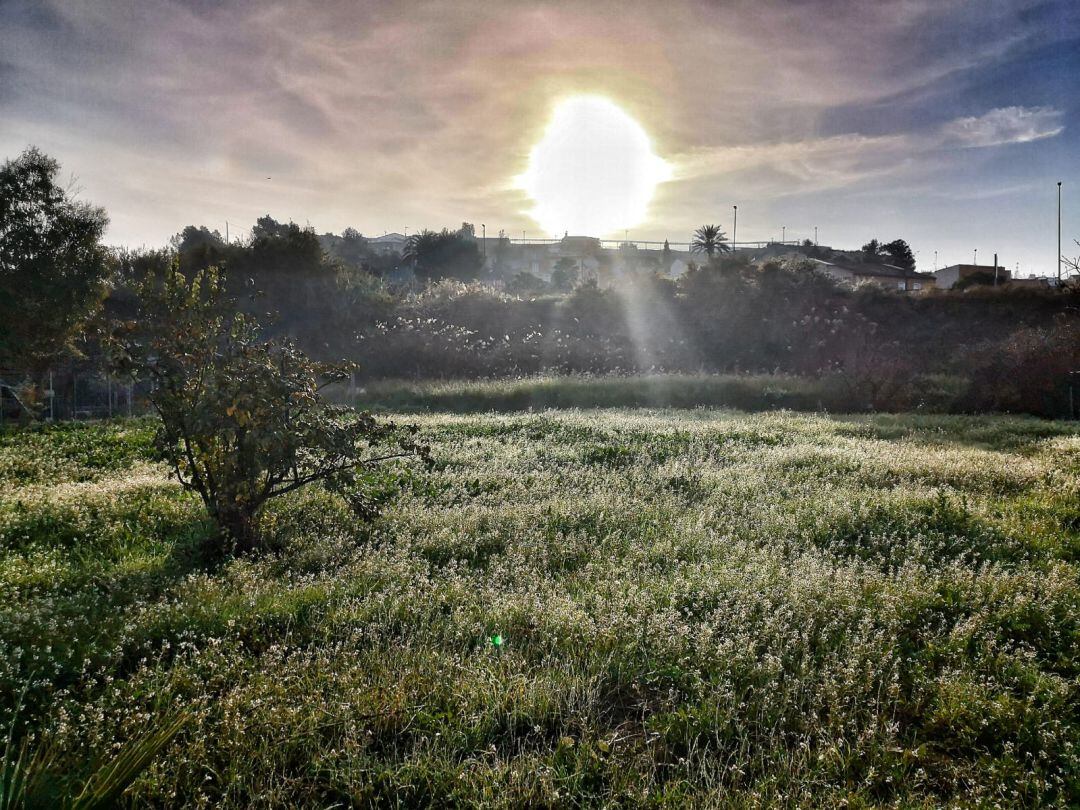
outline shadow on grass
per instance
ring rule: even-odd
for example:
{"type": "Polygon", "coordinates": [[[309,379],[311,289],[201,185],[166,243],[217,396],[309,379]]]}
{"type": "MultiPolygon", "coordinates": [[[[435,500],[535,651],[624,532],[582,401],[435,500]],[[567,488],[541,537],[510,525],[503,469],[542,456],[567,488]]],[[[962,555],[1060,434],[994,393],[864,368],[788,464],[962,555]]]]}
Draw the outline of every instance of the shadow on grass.
{"type": "Polygon", "coordinates": [[[993,414],[979,415],[954,415],[905,413],[901,414],[821,414],[825,418],[837,425],[836,434],[853,438],[890,441],[908,441],[927,446],[952,446],[1028,455],[1041,450],[1048,439],[1080,436],[1080,422],[1063,420],[1052,421],[1036,417],[993,414]]]}

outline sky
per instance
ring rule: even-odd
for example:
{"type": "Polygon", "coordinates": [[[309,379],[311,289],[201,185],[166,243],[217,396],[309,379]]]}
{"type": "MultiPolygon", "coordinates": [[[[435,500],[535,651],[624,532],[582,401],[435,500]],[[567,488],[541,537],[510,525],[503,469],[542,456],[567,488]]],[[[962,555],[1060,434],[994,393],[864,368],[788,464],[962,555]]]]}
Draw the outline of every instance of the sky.
{"type": "Polygon", "coordinates": [[[923,270],[978,258],[1027,274],[1056,272],[1057,181],[1063,181],[1063,245],[1080,249],[1080,83],[1080,3],[1075,0],[705,0],[540,2],[259,0],[0,0],[0,157],[12,158],[32,143],[58,159],[82,198],[108,209],[110,244],[157,247],[190,223],[244,233],[263,213],[335,233],[351,225],[367,235],[485,223],[488,234],[544,236],[520,179],[559,102],[580,93],[607,98],[639,122],[670,171],[629,238],[686,241],[695,227],[715,221],[730,233],[733,205],[738,205],[738,241],[813,237],[837,247],[857,247],[872,237],[909,241],[923,270]]]}

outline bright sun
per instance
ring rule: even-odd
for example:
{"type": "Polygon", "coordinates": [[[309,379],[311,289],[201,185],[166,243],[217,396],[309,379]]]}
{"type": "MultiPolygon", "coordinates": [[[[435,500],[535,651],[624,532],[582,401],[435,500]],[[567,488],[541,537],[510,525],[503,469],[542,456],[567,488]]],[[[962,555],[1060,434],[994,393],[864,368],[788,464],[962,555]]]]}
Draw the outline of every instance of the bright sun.
{"type": "Polygon", "coordinates": [[[536,203],[530,215],[549,233],[600,236],[637,225],[643,220],[657,184],[669,178],[670,170],[666,162],[654,154],[648,135],[637,121],[608,99],[596,96],[577,96],[562,102],[556,109],[543,137],[533,148],[526,171],[520,178],[521,186],[536,203]]]}

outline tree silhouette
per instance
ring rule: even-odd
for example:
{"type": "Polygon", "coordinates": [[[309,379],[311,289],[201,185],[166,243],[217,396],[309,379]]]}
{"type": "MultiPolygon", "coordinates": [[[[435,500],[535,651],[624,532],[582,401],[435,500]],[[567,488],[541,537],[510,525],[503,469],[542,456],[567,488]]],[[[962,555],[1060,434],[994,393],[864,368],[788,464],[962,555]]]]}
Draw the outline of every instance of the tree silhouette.
{"type": "Polygon", "coordinates": [[[694,233],[694,237],[691,243],[691,251],[697,253],[706,253],[710,258],[718,253],[731,252],[731,246],[727,243],[726,236],[719,226],[710,224],[699,227],[694,233]]]}
{"type": "Polygon", "coordinates": [[[465,236],[460,232],[454,233],[445,229],[440,232],[425,230],[410,236],[403,252],[403,258],[411,264],[417,277],[421,279],[434,280],[445,278],[453,278],[465,281],[474,279],[479,275],[482,265],[482,259],[476,241],[465,236]]]}
{"type": "Polygon", "coordinates": [[[70,345],[85,320],[98,308],[104,294],[108,270],[107,252],[100,242],[108,221],[103,209],[78,201],[58,183],[59,163],[31,146],[17,159],[0,164],[0,366],[9,365],[31,370],[42,368],[70,345]]]}
{"type": "Polygon", "coordinates": [[[910,272],[915,270],[916,263],[912,250],[906,241],[902,239],[897,239],[882,246],[884,253],[890,257],[892,263],[910,272]]]}

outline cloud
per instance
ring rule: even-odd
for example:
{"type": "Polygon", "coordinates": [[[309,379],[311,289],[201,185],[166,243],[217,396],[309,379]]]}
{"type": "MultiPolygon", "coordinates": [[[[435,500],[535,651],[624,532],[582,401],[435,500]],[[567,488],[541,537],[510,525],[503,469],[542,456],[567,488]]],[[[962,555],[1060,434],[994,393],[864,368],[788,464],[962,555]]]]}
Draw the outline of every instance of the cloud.
{"type": "Polygon", "coordinates": [[[847,134],[829,137],[700,150],[682,157],[677,163],[679,176],[687,178],[759,174],[758,181],[764,181],[760,174],[764,172],[771,174],[775,183],[769,185],[773,193],[797,193],[805,190],[844,187],[872,178],[880,178],[896,172],[906,165],[906,159],[916,147],[917,139],[904,135],[872,136],[847,134]]]}
{"type": "MultiPolygon", "coordinates": [[[[0,0],[0,156],[36,141],[80,176],[88,198],[106,206],[114,218],[110,238],[126,243],[160,242],[187,223],[216,219],[247,222],[266,212],[336,230],[351,225],[370,231],[486,222],[489,231],[536,229],[525,213],[531,206],[512,186],[556,101],[574,91],[607,95],[642,122],[659,153],[682,169],[653,205],[653,227],[701,219],[696,211],[733,192],[762,197],[896,180],[899,173],[932,165],[945,133],[822,136],[822,118],[837,105],[874,106],[1010,54],[1046,33],[1025,11],[1044,0],[880,0],[874,4],[849,0],[672,0],[662,4],[624,0],[523,0],[505,5],[469,0],[406,0],[358,3],[344,0],[83,0],[0,0]],[[951,47],[958,32],[971,30],[980,48],[951,47]]],[[[1048,131],[1045,110],[1021,126],[982,126],[1014,139],[1048,131]]],[[[947,138],[967,146],[974,135],[966,130],[947,138]]]]}
{"type": "Polygon", "coordinates": [[[953,144],[968,148],[985,147],[1034,141],[1056,136],[1064,131],[1063,111],[1050,107],[1033,107],[1012,106],[994,109],[980,116],[958,118],[946,124],[941,130],[946,144],[953,144]]]}

